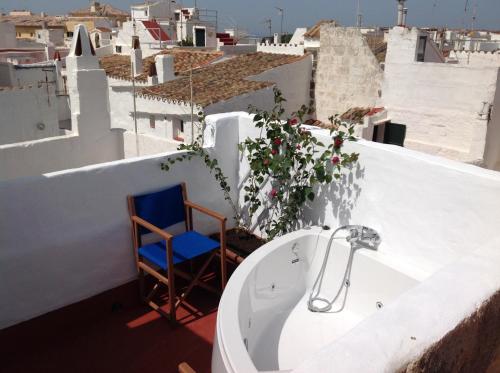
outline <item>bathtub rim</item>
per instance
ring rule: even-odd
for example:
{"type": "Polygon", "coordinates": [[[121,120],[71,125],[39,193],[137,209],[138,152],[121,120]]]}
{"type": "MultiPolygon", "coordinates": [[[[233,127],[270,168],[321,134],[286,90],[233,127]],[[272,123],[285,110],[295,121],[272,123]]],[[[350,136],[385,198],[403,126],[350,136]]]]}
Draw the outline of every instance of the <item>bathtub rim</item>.
{"type": "Polygon", "coordinates": [[[276,249],[286,243],[307,236],[317,237],[322,231],[321,227],[315,227],[305,228],[285,235],[265,244],[246,258],[238,267],[233,274],[227,284],[220,301],[218,311],[216,326],[216,341],[219,354],[228,372],[236,372],[235,367],[241,372],[250,373],[255,373],[259,372],[255,366],[250,356],[243,343],[243,338],[240,327],[239,312],[239,306],[242,286],[250,274],[257,264],[276,249]]]}

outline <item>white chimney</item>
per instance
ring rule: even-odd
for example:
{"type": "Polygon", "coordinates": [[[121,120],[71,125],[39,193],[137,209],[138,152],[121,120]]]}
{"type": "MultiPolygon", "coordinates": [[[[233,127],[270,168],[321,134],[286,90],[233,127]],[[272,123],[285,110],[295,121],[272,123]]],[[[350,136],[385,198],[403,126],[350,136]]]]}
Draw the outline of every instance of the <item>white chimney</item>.
{"type": "Polygon", "coordinates": [[[131,58],[131,62],[133,74],[134,78],[135,77],[141,74],[142,74],[143,70],[142,61],[142,50],[140,49],[140,45],[138,37],[133,37],[132,41],[131,58]]]}
{"type": "Polygon", "coordinates": [[[402,24],[402,26],[405,26],[406,28],[406,21],[408,10],[408,8],[403,8],[402,24]]]}
{"type": "Polygon", "coordinates": [[[148,84],[149,86],[153,86],[158,84],[158,78],[157,74],[156,65],[155,63],[151,63],[149,67],[148,80],[148,84]]]}
{"type": "Polygon", "coordinates": [[[172,55],[167,55],[158,55],[155,57],[155,61],[158,79],[159,84],[175,79],[174,66],[174,59],[172,55]]]}
{"type": "Polygon", "coordinates": [[[397,25],[399,26],[403,26],[403,12],[405,1],[406,0],[396,0],[398,4],[398,14],[397,25]]]}

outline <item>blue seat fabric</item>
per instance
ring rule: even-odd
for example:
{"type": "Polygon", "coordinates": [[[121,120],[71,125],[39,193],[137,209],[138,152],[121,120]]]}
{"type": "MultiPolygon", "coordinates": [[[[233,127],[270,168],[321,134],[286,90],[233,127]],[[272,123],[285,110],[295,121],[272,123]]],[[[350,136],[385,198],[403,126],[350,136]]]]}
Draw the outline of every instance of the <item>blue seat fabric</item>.
{"type": "MultiPolygon", "coordinates": [[[[180,263],[211,251],[221,246],[220,243],[205,236],[195,231],[189,231],[173,237],[173,265],[180,263]]],[[[139,255],[151,262],[166,270],[168,265],[166,254],[166,242],[164,240],[158,242],[145,245],[139,248],[139,255]]]]}
{"type": "MultiPolygon", "coordinates": [[[[162,190],[152,193],[136,196],[134,198],[135,211],[136,215],[161,229],[163,229],[180,222],[185,221],[185,209],[182,191],[182,186],[178,184],[162,190]]],[[[145,228],[139,225],[138,230],[141,235],[150,232],[145,228]]]]}

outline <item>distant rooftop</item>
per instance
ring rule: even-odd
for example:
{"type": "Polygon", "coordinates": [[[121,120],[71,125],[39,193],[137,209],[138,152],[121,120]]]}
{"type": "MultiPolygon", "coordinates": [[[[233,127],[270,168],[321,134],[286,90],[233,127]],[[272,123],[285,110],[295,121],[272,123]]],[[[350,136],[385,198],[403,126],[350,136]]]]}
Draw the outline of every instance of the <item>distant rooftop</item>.
{"type": "Polygon", "coordinates": [[[339,26],[341,25],[334,20],[320,20],[304,34],[304,37],[308,38],[312,38],[317,39],[315,38],[320,38],[320,30],[322,25],[331,23],[335,26],[339,26]]]}
{"type": "Polygon", "coordinates": [[[128,17],[129,13],[120,9],[116,8],[109,4],[101,4],[97,3],[95,6],[91,5],[87,7],[76,10],[69,13],[70,16],[75,17],[97,16],[106,17],[128,17]]]}
{"type": "MultiPolygon", "coordinates": [[[[259,52],[239,56],[214,64],[208,65],[193,72],[193,103],[203,107],[247,93],[273,86],[275,83],[267,81],[254,81],[246,79],[272,69],[284,65],[296,62],[306,57],[303,56],[264,53],[259,52]]],[[[190,102],[190,88],[189,77],[185,76],[178,79],[154,86],[141,89],[137,95],[146,98],[160,98],[167,101],[178,102],[190,102]]]]}
{"type": "MultiPolygon", "coordinates": [[[[166,50],[157,54],[170,54],[174,56],[174,73],[178,75],[188,71],[192,68],[198,68],[216,60],[222,56],[223,52],[217,52],[195,51],[176,48],[171,50],[166,50]]],[[[113,55],[100,58],[101,67],[105,70],[107,76],[115,79],[131,81],[131,67],[130,56],[126,55],[113,55]]],[[[135,81],[143,82],[147,82],[149,67],[154,61],[155,55],[143,59],[143,73],[136,77],[135,81]]]]}
{"type": "Polygon", "coordinates": [[[52,16],[30,15],[10,15],[8,16],[0,16],[0,21],[8,21],[13,23],[17,26],[38,27],[42,27],[44,22],[46,22],[48,27],[64,27],[65,25],[66,18],[61,16],[52,16]]]}
{"type": "Polygon", "coordinates": [[[387,42],[385,42],[383,36],[379,36],[365,35],[364,37],[367,42],[368,45],[377,59],[379,63],[385,62],[387,50],[387,42]]]}

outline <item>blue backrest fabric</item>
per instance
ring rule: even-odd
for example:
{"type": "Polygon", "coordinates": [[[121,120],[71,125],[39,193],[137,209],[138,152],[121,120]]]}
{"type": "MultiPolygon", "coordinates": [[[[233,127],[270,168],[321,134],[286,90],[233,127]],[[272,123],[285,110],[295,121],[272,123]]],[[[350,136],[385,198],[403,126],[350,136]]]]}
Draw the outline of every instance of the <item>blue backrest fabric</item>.
{"type": "MultiPolygon", "coordinates": [[[[161,229],[164,229],[180,222],[185,221],[185,210],[181,184],[180,184],[155,192],[137,196],[134,197],[134,200],[136,215],[161,229]]],[[[140,227],[139,230],[140,234],[150,233],[147,229],[140,227]]]]}

